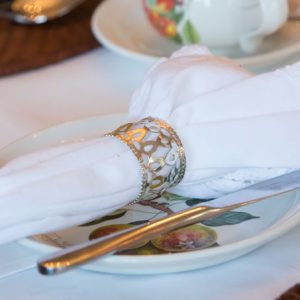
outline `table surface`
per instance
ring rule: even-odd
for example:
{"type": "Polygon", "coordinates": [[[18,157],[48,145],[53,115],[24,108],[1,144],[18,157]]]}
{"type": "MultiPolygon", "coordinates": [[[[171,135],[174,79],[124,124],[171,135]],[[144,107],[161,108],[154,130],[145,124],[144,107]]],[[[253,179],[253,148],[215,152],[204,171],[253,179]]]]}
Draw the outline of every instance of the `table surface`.
{"type": "MultiPolygon", "coordinates": [[[[19,263],[31,267],[40,254],[15,243],[0,246],[0,299],[105,299],[139,300],[144,299],[231,299],[254,299],[258,300],[274,299],[284,291],[300,280],[300,227],[247,255],[224,264],[200,270],[175,274],[150,276],[130,276],[95,273],[81,270],[77,270],[55,277],[43,277],[33,268],[10,274],[10,270],[19,263]]],[[[139,85],[149,65],[127,60],[101,48],[50,67],[0,79],[0,148],[26,134],[64,122],[92,116],[126,111],[133,89],[139,85]]]]}

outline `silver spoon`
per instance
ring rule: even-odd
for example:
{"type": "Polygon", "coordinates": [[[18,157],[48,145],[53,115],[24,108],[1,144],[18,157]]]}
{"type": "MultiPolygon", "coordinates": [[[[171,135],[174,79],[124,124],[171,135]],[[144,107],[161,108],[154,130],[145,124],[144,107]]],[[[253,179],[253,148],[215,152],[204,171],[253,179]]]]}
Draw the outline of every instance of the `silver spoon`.
{"type": "Polygon", "coordinates": [[[15,22],[25,24],[40,24],[45,23],[51,20],[64,16],[84,1],[85,0],[54,0],[50,1],[44,0],[9,0],[0,2],[0,7],[3,7],[0,11],[0,18],[2,17],[7,18],[15,22]]]}

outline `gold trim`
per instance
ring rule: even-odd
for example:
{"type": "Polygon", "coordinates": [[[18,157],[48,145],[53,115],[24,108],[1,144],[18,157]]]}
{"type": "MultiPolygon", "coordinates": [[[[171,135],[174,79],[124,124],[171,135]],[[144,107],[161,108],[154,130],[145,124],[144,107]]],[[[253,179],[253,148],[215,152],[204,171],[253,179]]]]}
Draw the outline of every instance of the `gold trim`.
{"type": "Polygon", "coordinates": [[[182,179],[185,173],[186,163],[184,148],[177,134],[172,127],[163,120],[147,117],[138,122],[125,124],[105,136],[111,136],[117,138],[128,146],[136,157],[140,165],[141,173],[141,185],[140,192],[136,199],[130,203],[135,203],[143,199],[152,199],[158,197],[167,189],[178,184],[182,179]]]}

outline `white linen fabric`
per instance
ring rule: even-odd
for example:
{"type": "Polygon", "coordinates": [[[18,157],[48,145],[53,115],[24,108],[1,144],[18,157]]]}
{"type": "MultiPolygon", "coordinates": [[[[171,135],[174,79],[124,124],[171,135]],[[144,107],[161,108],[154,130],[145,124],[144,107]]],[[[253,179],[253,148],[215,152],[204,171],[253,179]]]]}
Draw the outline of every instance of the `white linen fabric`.
{"type": "MultiPolygon", "coordinates": [[[[199,197],[215,197],[265,179],[289,172],[300,166],[299,143],[297,137],[300,127],[300,63],[278,71],[260,76],[254,76],[230,60],[213,56],[207,49],[193,46],[184,48],[176,53],[169,59],[162,59],[149,71],[141,87],[137,89],[133,96],[129,111],[130,118],[136,120],[148,116],[164,119],[174,127],[184,144],[187,160],[187,169],[184,180],[172,190],[188,196],[199,197]]],[[[0,244],[33,234],[55,230],[82,223],[105,214],[128,203],[138,195],[141,177],[137,160],[127,147],[116,139],[100,137],[89,141],[60,146],[30,154],[12,161],[0,169],[0,244]]]]}

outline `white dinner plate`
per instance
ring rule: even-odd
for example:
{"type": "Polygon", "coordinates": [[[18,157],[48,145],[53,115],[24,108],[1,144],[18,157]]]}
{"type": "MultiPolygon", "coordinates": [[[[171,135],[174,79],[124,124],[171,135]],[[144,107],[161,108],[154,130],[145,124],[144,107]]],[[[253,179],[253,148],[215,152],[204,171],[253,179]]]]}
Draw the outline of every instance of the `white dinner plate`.
{"type": "MultiPolygon", "coordinates": [[[[83,268],[101,272],[131,274],[150,274],[178,272],[207,267],[228,261],[249,252],[270,241],[286,233],[300,223],[300,201],[295,191],[234,211],[205,223],[195,225],[157,239],[150,241],[145,245],[138,245],[136,249],[132,249],[119,254],[111,255],[104,257],[84,266],[83,268]]],[[[171,194],[165,194],[162,198],[152,201],[145,201],[119,210],[110,215],[97,220],[91,224],[87,224],[52,233],[34,236],[19,242],[23,245],[37,249],[43,254],[88,240],[90,236],[97,236],[102,233],[106,233],[114,229],[141,223],[196,205],[201,205],[205,200],[205,205],[209,205],[209,199],[190,199],[171,194]]],[[[31,151],[71,141],[79,141],[111,130],[126,121],[125,115],[111,115],[109,116],[101,116],[63,124],[28,136],[10,145],[0,151],[0,163],[3,164],[13,158],[31,151]]]]}
{"type": "MultiPolygon", "coordinates": [[[[167,57],[181,46],[161,36],[151,25],[148,21],[144,13],[142,6],[142,0],[107,0],[98,6],[93,15],[91,26],[94,34],[98,41],[108,48],[117,53],[136,60],[151,63],[162,57],[167,57]]],[[[256,53],[249,55],[236,48],[225,54],[236,60],[246,68],[255,69],[266,68],[280,63],[297,54],[300,54],[300,21],[290,21],[277,33],[265,39],[261,48],[256,53]]]]}

